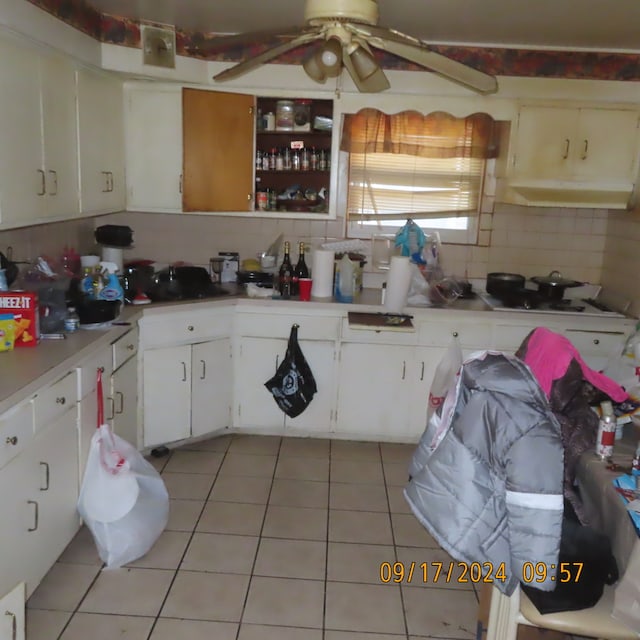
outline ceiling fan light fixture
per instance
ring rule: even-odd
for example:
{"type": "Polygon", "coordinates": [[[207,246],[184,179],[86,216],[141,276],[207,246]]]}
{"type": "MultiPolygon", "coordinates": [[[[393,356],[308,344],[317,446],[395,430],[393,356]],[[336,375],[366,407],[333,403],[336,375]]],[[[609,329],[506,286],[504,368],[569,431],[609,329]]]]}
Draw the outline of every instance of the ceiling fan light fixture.
{"type": "Polygon", "coordinates": [[[320,57],[321,65],[328,77],[335,77],[340,74],[342,66],[342,45],[340,41],[334,38],[329,38],[322,47],[320,53],[320,57]]]}
{"type": "Polygon", "coordinates": [[[363,47],[358,44],[349,54],[353,67],[361,81],[365,81],[379,70],[379,67],[373,55],[363,47]]]}
{"type": "Polygon", "coordinates": [[[322,49],[315,49],[304,61],[302,66],[307,75],[316,82],[324,84],[327,78],[327,75],[321,59],[322,49]]]}

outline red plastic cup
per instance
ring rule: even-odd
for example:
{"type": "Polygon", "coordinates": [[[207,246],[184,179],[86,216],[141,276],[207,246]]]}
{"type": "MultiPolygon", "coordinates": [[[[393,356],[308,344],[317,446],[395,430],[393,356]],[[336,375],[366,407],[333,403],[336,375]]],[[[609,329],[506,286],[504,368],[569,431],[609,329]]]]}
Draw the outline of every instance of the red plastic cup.
{"type": "Polygon", "coordinates": [[[311,297],[312,279],[310,278],[299,278],[299,299],[302,301],[310,301],[311,297]]]}

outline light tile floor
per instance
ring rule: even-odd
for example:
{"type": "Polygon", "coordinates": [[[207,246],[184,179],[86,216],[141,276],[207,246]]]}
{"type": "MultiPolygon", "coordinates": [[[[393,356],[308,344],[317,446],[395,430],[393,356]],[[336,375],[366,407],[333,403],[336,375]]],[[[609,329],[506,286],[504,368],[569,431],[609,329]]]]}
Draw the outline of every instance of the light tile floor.
{"type": "Polygon", "coordinates": [[[452,561],[410,513],[401,493],[414,445],[240,435],[224,436],[176,449],[164,458],[151,459],[164,478],[171,498],[170,522],[149,554],[121,569],[103,570],[89,530],[82,528],[27,603],[27,640],[36,640],[258,640],[412,640],[420,638],[475,638],[478,600],[474,584],[447,583],[442,575],[434,585],[433,563],[452,561]],[[394,563],[396,570],[416,568],[411,580],[383,583],[394,563]],[[420,564],[428,562],[428,581],[424,581],[420,564]]]}

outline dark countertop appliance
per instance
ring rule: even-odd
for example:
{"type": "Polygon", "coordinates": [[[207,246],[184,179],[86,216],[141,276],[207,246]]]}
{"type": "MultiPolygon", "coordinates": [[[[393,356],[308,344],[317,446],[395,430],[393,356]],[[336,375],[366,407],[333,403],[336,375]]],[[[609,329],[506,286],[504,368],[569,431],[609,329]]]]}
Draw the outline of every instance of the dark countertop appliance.
{"type": "Polygon", "coordinates": [[[148,297],[153,301],[187,300],[217,297],[228,293],[218,284],[212,282],[208,272],[204,267],[186,266],[170,266],[157,272],[153,277],[153,282],[147,293],[148,297]]]}

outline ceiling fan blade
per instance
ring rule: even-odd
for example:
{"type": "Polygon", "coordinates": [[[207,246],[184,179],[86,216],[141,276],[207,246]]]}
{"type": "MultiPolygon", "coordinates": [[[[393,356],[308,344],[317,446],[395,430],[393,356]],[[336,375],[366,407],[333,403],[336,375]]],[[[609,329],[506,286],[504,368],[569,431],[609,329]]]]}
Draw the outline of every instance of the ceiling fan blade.
{"type": "Polygon", "coordinates": [[[358,90],[363,93],[377,93],[385,90],[389,88],[390,84],[382,69],[377,66],[374,71],[365,78],[361,78],[352,58],[353,52],[351,55],[345,50],[343,57],[343,65],[347,70],[358,90]]]}
{"type": "Polygon", "coordinates": [[[348,26],[355,34],[365,38],[370,45],[421,65],[446,78],[482,94],[496,93],[498,87],[496,77],[477,70],[431,50],[419,40],[391,29],[367,25],[353,24],[348,26]]]}
{"type": "Polygon", "coordinates": [[[212,78],[216,81],[224,81],[232,79],[244,74],[292,49],[322,37],[321,32],[315,29],[297,37],[289,41],[268,49],[260,54],[233,66],[219,73],[212,78]]]}
{"type": "Polygon", "coordinates": [[[291,38],[296,37],[306,31],[305,27],[299,25],[289,27],[241,33],[230,35],[213,37],[202,41],[194,46],[187,49],[189,53],[198,54],[211,54],[224,53],[233,48],[238,47],[248,47],[257,45],[266,44],[276,41],[280,38],[291,38]]]}

